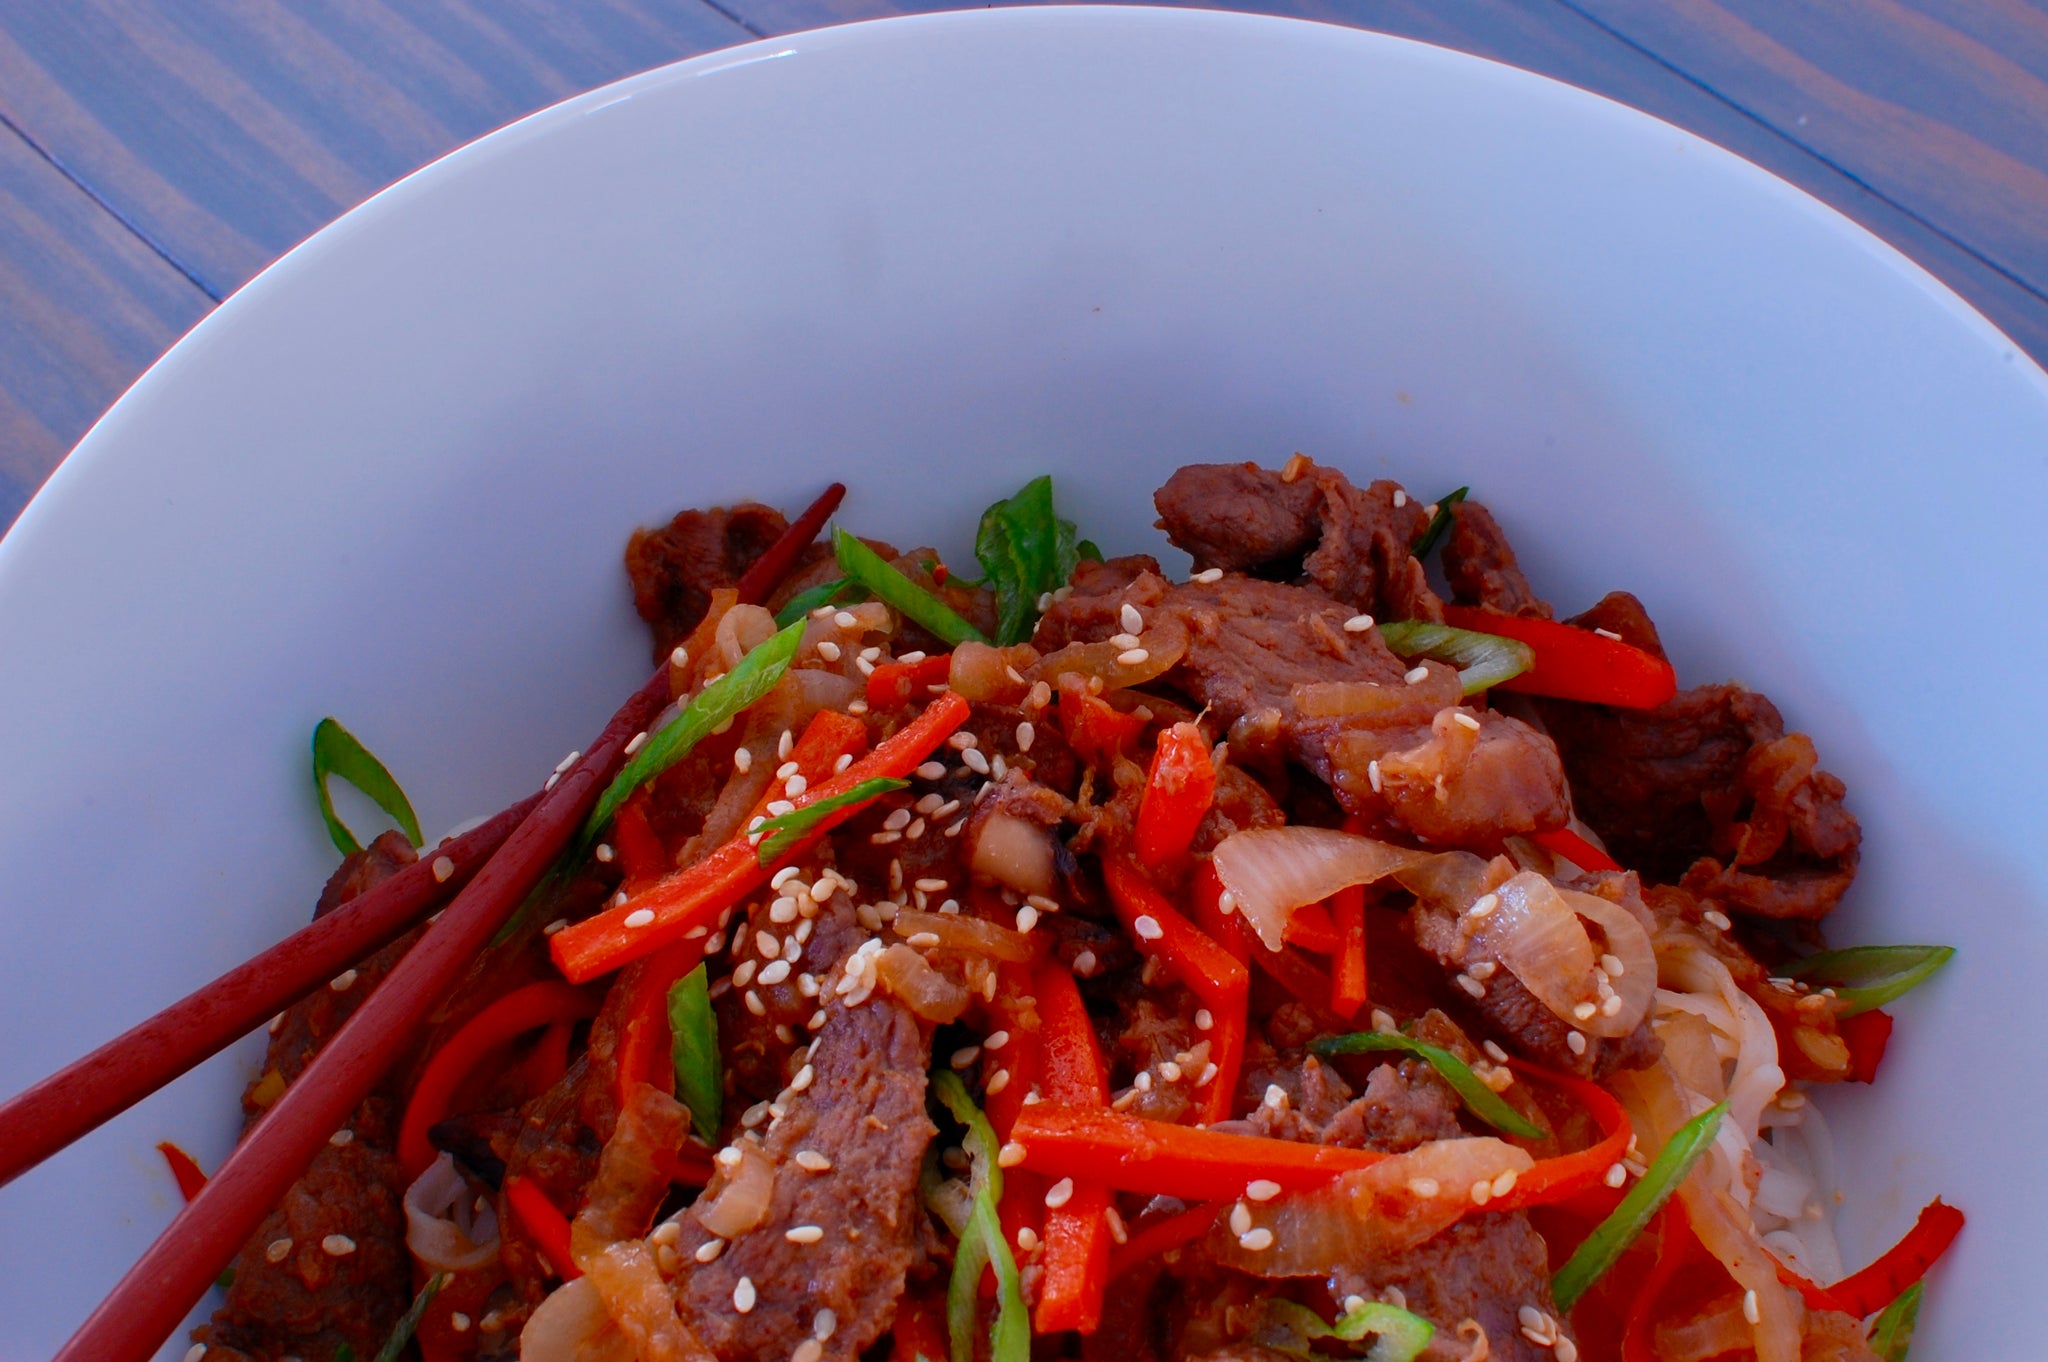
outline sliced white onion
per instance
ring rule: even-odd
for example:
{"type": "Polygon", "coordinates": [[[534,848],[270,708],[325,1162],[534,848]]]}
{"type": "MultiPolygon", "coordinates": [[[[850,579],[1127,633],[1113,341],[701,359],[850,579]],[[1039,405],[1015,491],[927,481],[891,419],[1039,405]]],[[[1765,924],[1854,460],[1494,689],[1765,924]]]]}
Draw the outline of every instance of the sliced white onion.
{"type": "Polygon", "coordinates": [[[1574,912],[1598,925],[1606,939],[1606,952],[1614,955],[1624,968],[1620,977],[1608,980],[1612,989],[1622,1000],[1621,1010],[1611,1016],[1603,1010],[1594,1019],[1579,1024],[1586,1032],[1605,1037],[1628,1036],[1646,1017],[1654,997],[1659,967],[1647,930],[1627,908],[1594,894],[1560,888],[1559,895],[1574,912]]]}
{"type": "Polygon", "coordinates": [[[775,1186],[775,1169],[769,1158],[752,1141],[743,1141],[735,1146],[742,1155],[736,1169],[722,1168],[711,1186],[692,1208],[692,1213],[706,1229],[722,1238],[733,1239],[757,1227],[768,1218],[775,1186]]]}
{"type": "Polygon", "coordinates": [[[729,610],[721,617],[714,633],[714,644],[721,670],[728,672],[750,651],[764,642],[776,632],[775,617],[761,606],[740,604],[729,610]]]}
{"type": "Polygon", "coordinates": [[[1510,970],[1539,1001],[1561,1018],[1588,1030],[1599,1019],[1592,975],[1597,968],[1596,954],[1581,919],[1553,884],[1536,872],[1520,871],[1495,891],[1499,906],[1485,917],[1473,935],[1476,944],[1510,970]],[[1576,1014],[1589,1002],[1594,1005],[1592,1018],[1583,1019],[1576,1014]]]}
{"type": "Polygon", "coordinates": [[[559,1286],[533,1311],[520,1335],[519,1355],[523,1362],[634,1362],[638,1351],[614,1324],[595,1283],[585,1276],[559,1286]]]}
{"type": "Polygon", "coordinates": [[[1180,661],[1187,651],[1188,639],[1186,628],[1175,616],[1161,612],[1140,636],[1137,650],[1128,650],[1113,642],[1075,643],[1050,654],[1025,674],[1033,679],[1055,684],[1063,673],[1101,678],[1106,689],[1115,690],[1143,684],[1165,673],[1180,661]]]}
{"type": "Polygon", "coordinates": [[[973,842],[969,854],[969,869],[1027,894],[1049,894],[1054,887],[1056,858],[1053,830],[1009,813],[997,811],[978,821],[968,830],[973,842]]]}
{"type": "Polygon", "coordinates": [[[495,1259],[500,1247],[496,1211],[487,1198],[479,1211],[474,1195],[449,1154],[444,1151],[405,1191],[403,1205],[407,1220],[407,1247],[430,1270],[454,1272],[483,1268],[495,1259]]]}
{"type": "Polygon", "coordinates": [[[1279,951],[1291,913],[1309,903],[1318,902],[1346,887],[1368,884],[1432,859],[1432,854],[1397,847],[1372,839],[1336,830],[1302,826],[1239,831],[1217,845],[1213,863],[1221,882],[1269,951],[1279,951]]]}
{"type": "Polygon", "coordinates": [[[898,943],[886,948],[875,961],[876,973],[884,987],[913,1012],[924,1019],[942,1024],[954,1021],[964,1012],[971,1000],[964,987],[934,968],[919,951],[906,944],[898,943]]]}
{"type": "Polygon", "coordinates": [[[1386,1258],[1427,1240],[1491,1200],[1506,1174],[1519,1174],[1534,1165],[1531,1155],[1492,1136],[1438,1140],[1341,1176],[1323,1188],[1281,1197],[1250,1209],[1250,1225],[1217,1229],[1209,1244],[1218,1262],[1261,1277],[1324,1276],[1345,1267],[1386,1258]],[[1474,1192],[1485,1183],[1484,1202],[1474,1192]],[[1270,1242],[1255,1232],[1269,1230],[1270,1242]]]}

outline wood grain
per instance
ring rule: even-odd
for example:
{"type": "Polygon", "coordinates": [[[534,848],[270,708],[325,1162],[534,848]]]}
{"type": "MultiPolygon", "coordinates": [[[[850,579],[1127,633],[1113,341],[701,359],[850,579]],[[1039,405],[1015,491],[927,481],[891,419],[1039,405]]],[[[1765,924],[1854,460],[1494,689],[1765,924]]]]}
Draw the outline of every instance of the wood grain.
{"type": "Polygon", "coordinates": [[[12,128],[0,126],[0,529],[8,525],[70,447],[139,373],[209,309],[212,301],[63,174],[12,128]]]}

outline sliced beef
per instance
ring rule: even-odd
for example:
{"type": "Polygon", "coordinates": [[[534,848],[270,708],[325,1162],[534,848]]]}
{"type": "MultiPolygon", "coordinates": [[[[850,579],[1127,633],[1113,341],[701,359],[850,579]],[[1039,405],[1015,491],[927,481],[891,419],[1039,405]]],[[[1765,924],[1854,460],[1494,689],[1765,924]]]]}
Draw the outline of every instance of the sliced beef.
{"type": "Polygon", "coordinates": [[[689,635],[708,610],[712,590],[731,586],[789,527],[780,511],[747,501],[729,508],[683,511],[664,527],[635,531],[624,555],[638,613],[651,627],[654,639],[653,656],[658,661],[689,635]]]}
{"type": "Polygon", "coordinates": [[[1389,619],[1441,619],[1441,607],[1409,549],[1428,525],[1428,513],[1393,482],[1382,480],[1360,490],[1336,470],[1311,465],[1294,476],[1247,463],[1183,466],[1154,494],[1161,527],[1175,545],[1191,554],[1198,569],[1214,568],[1309,585],[1338,601],[1389,619]]]}
{"type": "Polygon", "coordinates": [[[1468,500],[1455,506],[1449,535],[1443,545],[1443,568],[1455,600],[1460,604],[1481,606],[1508,614],[1547,619],[1552,617],[1552,608],[1538,596],[1519,567],[1516,555],[1495,519],[1484,505],[1468,500]]]}
{"type": "Polygon", "coordinates": [[[1460,1102],[1454,1091],[1423,1061],[1411,1060],[1373,1065],[1358,1096],[1333,1067],[1309,1057],[1290,1067],[1253,1066],[1256,1078],[1267,1085],[1266,1094],[1245,1118],[1226,1127],[1259,1136],[1401,1154],[1431,1141],[1465,1134],[1458,1119],[1460,1102]],[[1285,1095],[1285,1101],[1276,1100],[1273,1087],[1285,1095]]]}
{"type": "MultiPolygon", "coordinates": [[[[832,1001],[807,1061],[815,1077],[802,1092],[788,1093],[761,1146],[776,1168],[771,1208],[765,1223],[734,1240],[708,1265],[694,1265],[677,1281],[679,1315],[720,1362],[786,1362],[807,1339],[820,1339],[825,1362],[851,1362],[890,1327],[908,1272],[923,1255],[917,1181],[933,1130],[924,1106],[930,1038],[913,1013],[878,993],[853,1008],[832,1001]],[[792,1243],[785,1232],[800,1226],[818,1226],[823,1236],[815,1243],[792,1243]],[[813,1172],[794,1162],[799,1150],[823,1155],[830,1167],[813,1172]],[[756,1297],[749,1313],[735,1310],[735,1291],[756,1297]]],[[[681,1250],[685,1263],[713,1237],[692,1217],[685,1217],[681,1250]]]]}
{"type": "MultiPolygon", "coordinates": [[[[346,1344],[360,1357],[374,1356],[412,1295],[402,1202],[404,1183],[394,1153],[400,1105],[388,1080],[366,1097],[334,1141],[322,1146],[308,1168],[237,1255],[225,1302],[193,1335],[212,1362],[271,1362],[287,1356],[328,1357],[346,1344]]],[[[367,998],[418,936],[413,932],[357,966],[340,988],[321,988],[290,1008],[274,1026],[263,1074],[243,1095],[247,1125],[252,1125],[367,998]]],[[[413,850],[403,836],[392,831],[343,861],[322,893],[319,912],[331,912],[413,862],[413,850]]]]}
{"type": "Polygon", "coordinates": [[[1562,701],[1541,702],[1541,714],[1563,757],[1581,817],[1600,834],[1617,859],[1658,883],[1680,883],[1728,909],[1773,918],[1818,919],[1831,910],[1854,880],[1861,829],[1843,803],[1847,791],[1839,779],[1821,770],[1810,738],[1785,732],[1781,716],[1767,698],[1734,684],[1685,690],[1654,711],[1629,711],[1562,701]]]}
{"type": "Polygon", "coordinates": [[[1571,812],[1563,771],[1551,741],[1508,715],[1461,708],[1456,673],[1440,664],[1414,669],[1387,649],[1376,630],[1346,630],[1352,609],[1317,591],[1243,576],[1172,585],[1135,559],[1077,569],[1069,598],[1054,605],[1040,624],[1038,644],[1048,651],[1073,642],[1099,641],[1121,631],[1121,607],[1130,603],[1155,627],[1185,630],[1186,655],[1164,679],[1228,725],[1233,756],[1255,765],[1292,759],[1330,785],[1346,811],[1381,829],[1397,829],[1440,844],[1497,847],[1505,836],[1562,827],[1571,812]]]}
{"type": "Polygon", "coordinates": [[[1332,1294],[1342,1299],[1350,1295],[1393,1302],[1432,1321],[1438,1328],[1431,1356],[1449,1359],[1469,1355],[1475,1339],[1460,1339],[1460,1326],[1469,1320],[1485,1331],[1489,1362],[1555,1362],[1550,1345],[1537,1346],[1523,1333],[1518,1312],[1525,1307],[1540,1311],[1553,1322],[1558,1336],[1565,1336],[1551,1292],[1548,1247],[1522,1211],[1472,1214],[1416,1247],[1379,1262],[1361,1264],[1332,1276],[1332,1294]]]}

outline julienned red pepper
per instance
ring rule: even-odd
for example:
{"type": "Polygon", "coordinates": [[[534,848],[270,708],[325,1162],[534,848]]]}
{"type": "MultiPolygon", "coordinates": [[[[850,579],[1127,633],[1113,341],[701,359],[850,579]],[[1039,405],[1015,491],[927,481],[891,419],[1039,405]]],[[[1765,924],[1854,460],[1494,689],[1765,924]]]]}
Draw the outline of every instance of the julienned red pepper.
{"type": "Polygon", "coordinates": [[[1192,1201],[1228,1201],[1243,1196],[1248,1183],[1265,1178],[1288,1190],[1303,1190],[1323,1185],[1339,1173],[1370,1166],[1387,1156],[1375,1152],[1242,1135],[1142,1119],[1110,1110],[1047,1101],[1024,1107],[1012,1129],[1012,1140],[1026,1151],[1022,1165],[1050,1177],[1099,1178],[1119,1190],[1169,1196],[1192,1201]]]}
{"type": "Polygon", "coordinates": [[[1364,887],[1350,886],[1337,892],[1331,899],[1332,916],[1339,938],[1338,947],[1332,958],[1331,1009],[1348,1020],[1354,1018],[1367,1001],[1367,973],[1364,887]]]}
{"type": "MultiPolygon", "coordinates": [[[[754,842],[743,833],[692,865],[664,878],[641,894],[554,935],[550,952],[558,968],[573,982],[585,982],[654,952],[700,925],[712,927],[721,913],[770,878],[775,866],[761,866],[754,842]],[[652,922],[635,917],[644,910],[654,915],[652,922]],[[629,917],[646,924],[628,927],[629,917]]],[[[844,793],[870,778],[906,776],[969,717],[969,704],[955,692],[948,691],[873,751],[828,780],[811,786],[793,801],[799,808],[844,793]]],[[[791,863],[834,826],[857,814],[864,805],[854,804],[834,811],[776,864],[791,863]]]]}
{"type": "Polygon", "coordinates": [[[913,1289],[905,1293],[899,1304],[893,1329],[890,1362],[949,1362],[950,1350],[943,1291],[913,1289]]]}
{"type": "Polygon", "coordinates": [[[1320,903],[1303,904],[1290,914],[1283,928],[1283,940],[1286,944],[1326,956],[1334,955],[1341,945],[1340,933],[1331,911],[1320,903]]]}
{"type": "Polygon", "coordinates": [[[1112,1283],[1125,1273],[1151,1259],[1192,1242],[1206,1234],[1226,1209],[1222,1204],[1204,1203],[1145,1227],[1131,1236],[1125,1244],[1116,1247],[1111,1254],[1110,1277],[1112,1283]]]}
{"type": "Polygon", "coordinates": [[[183,1199],[189,1203],[205,1185],[208,1180],[207,1176],[194,1159],[175,1143],[165,1141],[158,1143],[156,1147],[165,1160],[183,1199]]]}
{"type": "Polygon", "coordinates": [[[598,1005],[583,991],[561,982],[538,982],[521,987],[488,1005],[454,1032],[427,1061],[415,1085],[400,1126],[396,1155],[408,1180],[415,1178],[433,1162],[437,1154],[427,1136],[431,1127],[450,1115],[449,1105],[461,1083],[488,1053],[528,1032],[565,1020],[578,1020],[595,1014],[598,1005]]]}
{"type": "Polygon", "coordinates": [[[622,1000],[616,1048],[618,1106],[624,1111],[635,1084],[649,1083],[663,1092],[673,1094],[675,1080],[667,1002],[670,989],[704,959],[707,936],[678,940],[651,956],[628,965],[612,988],[622,1000]]]}
{"type": "Polygon", "coordinates": [[[1445,607],[1444,622],[1458,628],[1503,636],[1529,645],[1536,661],[1530,670],[1499,685],[1498,689],[1630,708],[1653,709],[1671,699],[1676,693],[1676,676],[1669,663],[1645,651],[1593,631],[1549,620],[1509,615],[1480,608],[1451,605],[1445,607]]]}
{"type": "Polygon", "coordinates": [[[877,710],[899,709],[927,695],[931,686],[945,686],[950,676],[951,652],[928,656],[916,662],[894,662],[877,665],[868,678],[866,697],[871,708],[877,710]]]}
{"type": "Polygon", "coordinates": [[[1656,1255],[1649,1273],[1634,1296],[1623,1328],[1622,1362],[1656,1362],[1650,1338],[1658,1301],[1664,1289],[1695,1255],[1698,1245],[1682,1201],[1672,1198],[1660,1212],[1656,1255]]]}
{"type": "Polygon", "coordinates": [[[612,849],[613,859],[629,886],[649,883],[674,869],[666,850],[652,828],[647,811],[647,794],[643,788],[628,799],[618,810],[605,839],[612,849]]]}
{"type": "Polygon", "coordinates": [[[1893,1027],[1893,1018],[1883,1010],[1872,1010],[1836,1020],[1837,1030],[1850,1052],[1849,1081],[1871,1084],[1885,1054],[1893,1027]]]}
{"type": "Polygon", "coordinates": [[[539,1185],[517,1176],[507,1177],[503,1186],[503,1201],[510,1208],[529,1238],[545,1257],[556,1275],[565,1281],[573,1280],[583,1275],[571,1256],[571,1228],[569,1219],[558,1209],[539,1185]]]}
{"type": "Polygon", "coordinates": [[[1563,856],[1587,872],[1617,872],[1623,868],[1602,850],[1567,826],[1566,828],[1532,834],[1531,839],[1554,855],[1563,856]]]}
{"type": "Polygon", "coordinates": [[[1134,846],[1140,863],[1154,871],[1186,857],[1199,825],[1213,803],[1218,780],[1209,746],[1197,724],[1183,721],[1160,733],[1135,824],[1134,846]]]}
{"type": "Polygon", "coordinates": [[[1059,721],[1063,735],[1075,754],[1091,764],[1107,767],[1117,758],[1127,756],[1149,722],[1137,714],[1121,711],[1090,692],[1077,673],[1064,673],[1058,681],[1059,721]]]}
{"type": "Polygon", "coordinates": [[[1564,1090],[1585,1107],[1602,1132],[1603,1138],[1585,1150],[1540,1161],[1520,1174],[1511,1190],[1489,1203],[1492,1209],[1502,1210],[1559,1203],[1596,1189],[1604,1189],[1607,1172],[1625,1157],[1634,1130],[1626,1111],[1612,1095],[1595,1083],[1512,1060],[1510,1064],[1519,1075],[1538,1078],[1564,1090]]]}
{"type": "MultiPolygon", "coordinates": [[[[1034,1319],[1037,1332],[1094,1332],[1100,1322],[1108,1276],[1110,1237],[1107,1215],[1111,1199],[1108,1187],[1090,1177],[1074,1177],[1065,1203],[1046,1208],[1042,1240],[1040,1296],[1034,1319]]],[[[1064,964],[1052,960],[1037,971],[1036,994],[1041,1021],[1041,1072],[1045,1096],[1053,1101],[1100,1109],[1107,1106],[1107,1077],[1094,1032],[1071,972],[1064,964]]]]}
{"type": "Polygon", "coordinates": [[[1212,860],[1203,857],[1198,863],[1190,884],[1190,916],[1199,929],[1241,963],[1249,959],[1249,946],[1243,917],[1235,912],[1225,913],[1221,907],[1223,889],[1212,860]]]}
{"type": "Polygon", "coordinates": [[[1924,1208],[1907,1234],[1869,1266],[1831,1285],[1822,1287],[1779,1265],[1780,1278],[1798,1290],[1810,1308],[1841,1311],[1860,1319],[1877,1313],[1909,1287],[1921,1280],[1961,1231],[1966,1221],[1963,1212],[1937,1199],[1924,1208]]]}

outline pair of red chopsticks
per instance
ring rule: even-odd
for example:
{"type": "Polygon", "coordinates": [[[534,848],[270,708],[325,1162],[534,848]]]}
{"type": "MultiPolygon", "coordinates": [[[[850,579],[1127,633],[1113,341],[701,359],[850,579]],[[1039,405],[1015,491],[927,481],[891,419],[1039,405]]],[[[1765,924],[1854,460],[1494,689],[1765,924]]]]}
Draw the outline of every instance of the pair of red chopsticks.
{"type": "MultiPolygon", "coordinates": [[[[51,1077],[0,1105],[0,1186],[93,1129],[395,938],[445,902],[441,915],[57,1354],[54,1362],[147,1362],[393,1061],[410,1037],[564,850],[626,758],[625,747],[670,701],[667,662],[618,711],[576,764],[556,781],[51,1077]],[[433,866],[445,859],[453,869],[438,878],[433,866]]],[[[834,483],[736,583],[741,602],[762,603],[786,575],[845,495],[834,483]]]]}

